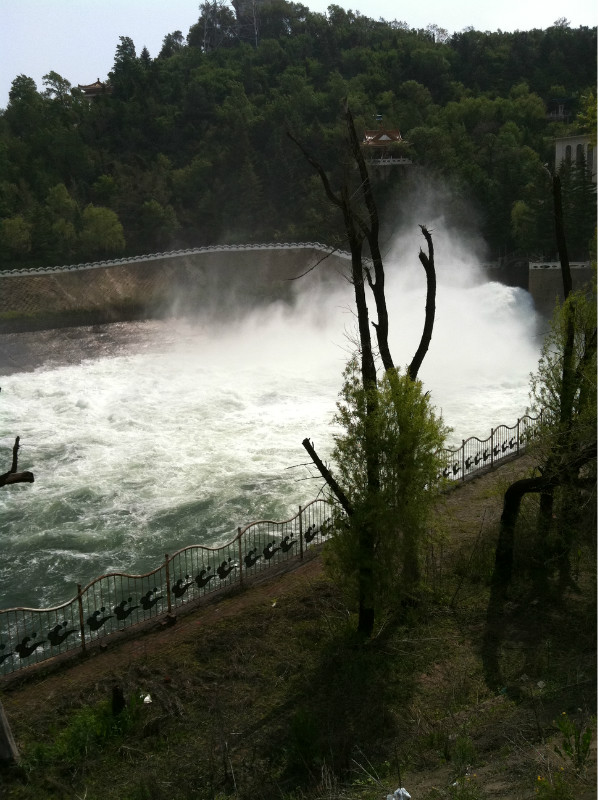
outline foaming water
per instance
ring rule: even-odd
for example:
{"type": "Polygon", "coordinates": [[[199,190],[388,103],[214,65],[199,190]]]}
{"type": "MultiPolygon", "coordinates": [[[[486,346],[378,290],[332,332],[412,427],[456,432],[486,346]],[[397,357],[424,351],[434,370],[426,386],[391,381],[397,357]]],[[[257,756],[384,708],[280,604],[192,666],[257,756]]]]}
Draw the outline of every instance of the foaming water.
{"type": "MultiPolygon", "coordinates": [[[[191,543],[217,544],[231,539],[238,526],[260,518],[285,519],[318,493],[322,479],[311,480],[301,442],[308,435],[324,458],[331,452],[331,421],[350,345],[344,333],[354,331],[351,287],[342,281],[321,291],[316,278],[298,297],[294,307],[276,303],[242,319],[190,324],[167,322],[132,323],[117,326],[116,347],[105,348],[112,326],[78,330],[76,363],[65,363],[74,331],[53,334],[51,366],[44,356],[41,334],[38,355],[43,365],[29,372],[12,371],[2,381],[3,460],[8,461],[14,435],[21,435],[20,468],[34,470],[36,483],[0,493],[0,608],[16,605],[46,606],[62,602],[75,594],[76,586],[108,571],[144,572],[156,567],[165,554],[191,543]]],[[[533,311],[527,294],[492,282],[447,280],[439,268],[438,312],[433,341],[420,375],[454,433],[454,442],[470,435],[486,436],[497,423],[513,424],[526,410],[528,374],[537,361],[533,311]]],[[[421,329],[425,291],[423,271],[401,269],[391,257],[389,270],[389,301],[392,347],[397,364],[407,364],[416,348],[421,329]]]]}

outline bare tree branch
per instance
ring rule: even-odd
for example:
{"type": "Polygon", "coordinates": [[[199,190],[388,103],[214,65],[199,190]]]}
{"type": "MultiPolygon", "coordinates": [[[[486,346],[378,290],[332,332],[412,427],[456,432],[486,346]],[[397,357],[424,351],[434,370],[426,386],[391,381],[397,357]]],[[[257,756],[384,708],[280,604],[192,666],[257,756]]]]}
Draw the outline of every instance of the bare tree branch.
{"type": "Polygon", "coordinates": [[[0,487],[18,483],[30,483],[34,482],[34,474],[28,471],[18,472],[18,453],[20,446],[20,437],[17,436],[13,448],[11,469],[7,472],[0,475],[0,487]]]}
{"type": "Polygon", "coordinates": [[[420,225],[422,233],[426,239],[428,246],[428,256],[420,249],[419,258],[425,270],[427,283],[427,291],[424,326],[419,346],[408,369],[408,374],[412,380],[416,380],[418,372],[429,347],[432,335],[435,317],[436,277],[434,259],[434,249],[431,234],[424,225],[420,225]]]}
{"type": "Polygon", "coordinates": [[[376,331],[379,352],[385,371],[394,370],[394,364],[390,351],[388,341],[388,313],[385,294],[385,276],[382,258],[379,245],[379,217],[365,160],[358,140],[352,115],[349,106],[345,103],[345,115],[352,154],[360,172],[362,193],[369,219],[369,225],[365,224],[355,212],[353,215],[367,240],[374,269],[374,277],[367,271],[367,280],[374,296],[378,318],[378,322],[373,324],[376,331]]]}
{"type": "Polygon", "coordinates": [[[319,457],[309,439],[305,438],[302,443],[320,473],[339,501],[342,507],[349,516],[353,514],[353,509],[348,499],[328,469],[319,457]]]}
{"type": "Polygon", "coordinates": [[[315,269],[328,258],[335,253],[338,249],[336,246],[331,252],[327,253],[318,259],[315,264],[310,267],[299,275],[285,280],[290,281],[294,281],[299,279],[305,276],[315,269]]]}
{"type": "Polygon", "coordinates": [[[293,135],[290,131],[287,131],[287,135],[296,145],[310,164],[318,173],[322,182],[325,192],[328,198],[333,204],[342,209],[343,209],[343,202],[332,190],[327,176],[322,166],[314,159],[297,139],[293,135]]]}

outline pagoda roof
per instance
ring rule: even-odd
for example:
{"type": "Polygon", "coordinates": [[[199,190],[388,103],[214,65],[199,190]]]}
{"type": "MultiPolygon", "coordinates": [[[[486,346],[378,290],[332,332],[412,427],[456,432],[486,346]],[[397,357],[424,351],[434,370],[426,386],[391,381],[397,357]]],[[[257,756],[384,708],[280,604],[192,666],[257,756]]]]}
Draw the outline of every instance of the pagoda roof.
{"type": "Polygon", "coordinates": [[[403,141],[400,131],[397,129],[377,129],[375,130],[365,130],[364,135],[363,144],[367,146],[376,147],[385,147],[392,143],[403,141]]]}
{"type": "Polygon", "coordinates": [[[84,85],[78,84],[78,88],[82,91],[87,95],[93,95],[105,93],[111,93],[112,89],[109,83],[102,82],[99,78],[93,83],[88,85],[84,85]]]}

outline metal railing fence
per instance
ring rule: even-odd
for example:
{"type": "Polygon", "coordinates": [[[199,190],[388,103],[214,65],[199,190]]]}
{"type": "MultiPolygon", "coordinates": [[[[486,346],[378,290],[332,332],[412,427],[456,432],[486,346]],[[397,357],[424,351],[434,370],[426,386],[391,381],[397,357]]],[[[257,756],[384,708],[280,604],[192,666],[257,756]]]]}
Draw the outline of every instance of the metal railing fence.
{"type": "Polygon", "coordinates": [[[330,532],[330,505],[326,500],[316,499],[305,506],[291,519],[280,522],[265,520],[254,522],[239,529],[233,540],[219,547],[191,545],[165,557],[164,562],[154,570],[142,575],[115,573],[100,576],[83,587],[78,584],[76,596],[63,604],[50,609],[16,608],[0,610],[0,675],[7,675],[25,667],[73,650],[85,651],[97,641],[155,618],[175,613],[176,609],[224,587],[239,584],[277,564],[295,558],[302,559],[305,552],[326,539],[330,532]]]}
{"type": "Polygon", "coordinates": [[[443,466],[438,478],[451,481],[464,480],[473,473],[485,467],[491,467],[499,461],[514,454],[519,454],[538,434],[540,428],[545,422],[542,410],[537,417],[527,415],[518,419],[516,425],[512,426],[501,425],[491,429],[491,435],[483,441],[477,437],[471,437],[463,441],[460,448],[443,449],[442,454],[443,466]]]}

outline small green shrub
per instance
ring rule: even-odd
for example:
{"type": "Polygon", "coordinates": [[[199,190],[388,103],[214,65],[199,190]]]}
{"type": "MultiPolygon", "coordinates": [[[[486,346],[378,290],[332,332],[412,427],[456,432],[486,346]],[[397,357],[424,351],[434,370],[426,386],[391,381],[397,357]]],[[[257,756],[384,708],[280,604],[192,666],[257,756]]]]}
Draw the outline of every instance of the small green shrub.
{"type": "Polygon", "coordinates": [[[58,762],[71,763],[81,761],[94,749],[109,741],[116,741],[123,737],[133,726],[138,715],[142,700],[134,696],[129,705],[117,716],[113,715],[110,701],[103,701],[93,706],[81,708],[75,711],[65,725],[50,743],[38,742],[34,744],[30,752],[25,754],[26,761],[39,765],[47,765],[58,762]]]}
{"type": "Polygon", "coordinates": [[[561,747],[555,746],[555,751],[564,759],[568,758],[571,762],[576,772],[581,773],[585,767],[589,754],[592,737],[592,728],[589,726],[582,730],[582,726],[578,724],[567,715],[566,712],[562,712],[561,716],[557,719],[556,723],[563,737],[561,747]]]}
{"type": "Polygon", "coordinates": [[[537,777],[535,790],[538,800],[576,800],[576,795],[574,787],[572,787],[565,773],[562,769],[546,777],[540,775],[537,777]]]}

